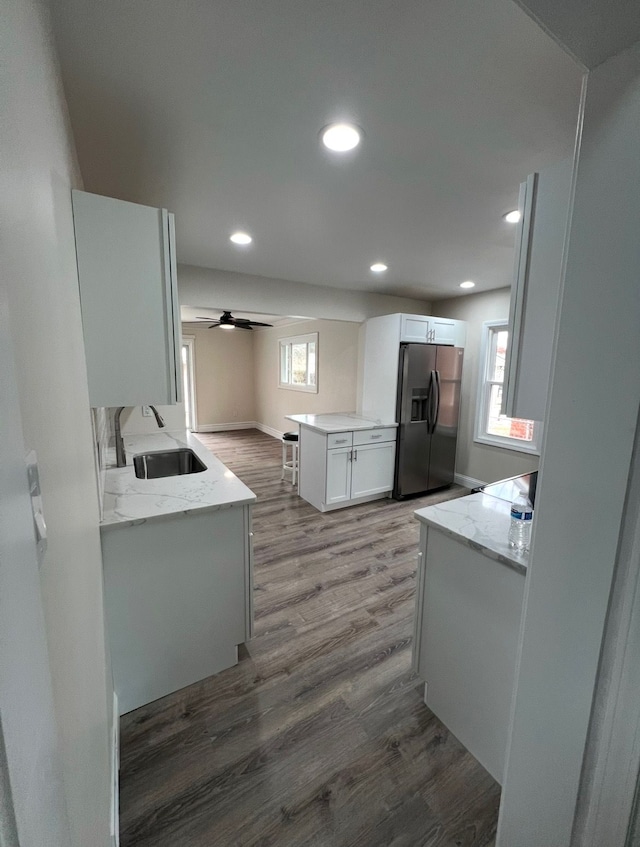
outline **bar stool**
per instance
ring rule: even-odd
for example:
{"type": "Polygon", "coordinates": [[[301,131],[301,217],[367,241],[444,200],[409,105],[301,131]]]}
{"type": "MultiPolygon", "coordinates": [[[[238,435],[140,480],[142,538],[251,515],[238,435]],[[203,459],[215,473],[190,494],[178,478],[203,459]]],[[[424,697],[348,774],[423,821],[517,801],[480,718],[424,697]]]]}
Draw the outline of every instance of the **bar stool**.
{"type": "Polygon", "coordinates": [[[289,432],[285,432],[282,437],[282,474],[281,479],[285,480],[285,471],[291,471],[292,477],[292,485],[296,486],[298,473],[298,433],[294,431],[289,432]],[[289,461],[287,450],[289,446],[291,449],[291,458],[289,461]]]}

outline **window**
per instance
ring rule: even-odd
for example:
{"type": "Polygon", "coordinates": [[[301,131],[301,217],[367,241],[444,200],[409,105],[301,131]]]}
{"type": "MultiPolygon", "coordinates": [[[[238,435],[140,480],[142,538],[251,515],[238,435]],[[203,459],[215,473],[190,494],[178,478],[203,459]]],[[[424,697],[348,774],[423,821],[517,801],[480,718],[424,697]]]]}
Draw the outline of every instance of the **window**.
{"type": "Polygon", "coordinates": [[[523,419],[509,418],[501,414],[502,386],[504,380],[505,362],[508,339],[507,322],[503,320],[484,323],[479,373],[478,398],[476,416],[475,441],[530,453],[539,453],[539,441],[542,427],[540,423],[523,419]]]}
{"type": "Polygon", "coordinates": [[[279,387],[289,389],[317,393],[317,372],[318,332],[305,335],[279,339],[279,387]]]}

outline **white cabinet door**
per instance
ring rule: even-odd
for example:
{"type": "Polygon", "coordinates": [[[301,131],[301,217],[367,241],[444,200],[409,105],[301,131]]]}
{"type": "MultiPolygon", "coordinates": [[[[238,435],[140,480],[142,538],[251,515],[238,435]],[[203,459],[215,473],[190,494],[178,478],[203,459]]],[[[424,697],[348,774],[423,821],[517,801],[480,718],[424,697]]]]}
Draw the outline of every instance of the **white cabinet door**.
{"type": "Polygon", "coordinates": [[[395,451],[395,441],[378,444],[369,444],[353,448],[353,458],[351,464],[351,499],[390,491],[393,487],[395,451]]]}
{"type": "Polygon", "coordinates": [[[530,177],[521,187],[519,204],[523,214],[516,236],[516,254],[509,320],[509,346],[507,352],[503,398],[503,410],[508,416],[543,421],[545,414],[550,378],[552,353],[559,294],[566,225],[568,217],[573,162],[569,159],[530,177]]]}
{"type": "Polygon", "coordinates": [[[352,447],[346,447],[327,450],[326,487],[325,504],[330,505],[351,499],[351,459],[352,447]]]}
{"type": "Polygon", "coordinates": [[[400,340],[403,342],[413,342],[426,343],[430,341],[430,329],[431,331],[430,319],[427,317],[412,315],[403,315],[401,325],[401,336],[400,340]]]}
{"type": "Polygon", "coordinates": [[[73,205],[77,260],[90,401],[91,406],[130,406],[154,404],[174,404],[181,401],[180,334],[180,316],[177,295],[175,245],[173,218],[167,211],[73,190],[73,205]]]}
{"type": "Polygon", "coordinates": [[[434,344],[455,345],[456,339],[456,321],[440,318],[432,318],[432,328],[431,339],[434,344]]]}

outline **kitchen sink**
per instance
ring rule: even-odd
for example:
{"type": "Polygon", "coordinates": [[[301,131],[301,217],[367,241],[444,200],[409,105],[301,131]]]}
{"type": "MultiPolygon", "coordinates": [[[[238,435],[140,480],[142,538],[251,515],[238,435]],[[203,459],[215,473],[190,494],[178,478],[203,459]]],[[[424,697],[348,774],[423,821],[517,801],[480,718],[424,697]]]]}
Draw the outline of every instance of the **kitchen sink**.
{"type": "Polygon", "coordinates": [[[204,472],[207,468],[191,449],[185,448],[179,448],[173,450],[140,454],[133,457],[133,463],[136,477],[143,479],[152,479],[204,472]]]}

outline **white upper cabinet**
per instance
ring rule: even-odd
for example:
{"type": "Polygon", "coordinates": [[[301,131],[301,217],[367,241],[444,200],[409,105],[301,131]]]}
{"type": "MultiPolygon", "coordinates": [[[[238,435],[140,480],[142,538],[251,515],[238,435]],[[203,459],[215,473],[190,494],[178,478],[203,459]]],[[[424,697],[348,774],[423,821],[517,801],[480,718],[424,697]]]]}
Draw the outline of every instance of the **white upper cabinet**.
{"type": "Polygon", "coordinates": [[[181,400],[180,336],[180,317],[177,290],[174,219],[167,211],[73,190],[73,211],[85,350],[91,406],[132,406],[154,404],[175,404],[181,400]]]}
{"type": "Polygon", "coordinates": [[[464,347],[466,339],[466,321],[430,316],[403,314],[390,314],[369,319],[360,326],[359,351],[359,378],[357,410],[359,414],[388,421],[396,421],[396,411],[400,343],[427,343],[464,347]]]}
{"type": "Polygon", "coordinates": [[[509,320],[509,344],[505,369],[503,400],[503,411],[507,416],[540,421],[544,420],[550,380],[552,353],[561,279],[563,253],[568,216],[573,166],[572,160],[568,159],[538,174],[531,175],[521,187],[519,205],[522,215],[516,235],[515,259],[509,320]]]}
{"type": "Polygon", "coordinates": [[[421,316],[405,314],[401,316],[401,341],[406,342],[428,343],[430,340],[430,318],[421,316]]]}
{"type": "Polygon", "coordinates": [[[451,319],[437,317],[402,314],[401,319],[401,325],[399,342],[418,343],[428,343],[464,347],[466,331],[466,326],[464,322],[451,319]]]}

